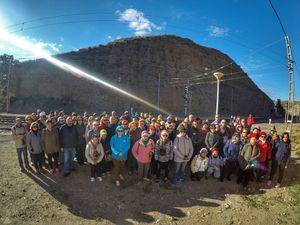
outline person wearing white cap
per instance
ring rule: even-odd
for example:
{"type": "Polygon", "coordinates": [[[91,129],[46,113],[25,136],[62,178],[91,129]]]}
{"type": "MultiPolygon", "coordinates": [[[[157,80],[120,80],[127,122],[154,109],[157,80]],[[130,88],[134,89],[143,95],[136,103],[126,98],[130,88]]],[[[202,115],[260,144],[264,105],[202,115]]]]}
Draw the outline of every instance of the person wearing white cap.
{"type": "Polygon", "coordinates": [[[200,179],[206,175],[206,173],[208,166],[208,159],[207,154],[208,152],[206,148],[202,148],[199,154],[195,155],[191,163],[191,180],[194,181],[200,181],[200,179]]]}
{"type": "Polygon", "coordinates": [[[38,122],[37,120],[38,126],[39,131],[44,130],[42,129],[46,128],[46,123],[47,117],[45,112],[44,111],[40,112],[38,122]]]}
{"type": "Polygon", "coordinates": [[[143,180],[148,181],[149,179],[147,178],[150,166],[151,159],[154,151],[155,144],[153,140],[149,139],[150,134],[147,131],[143,131],[141,135],[141,139],[136,142],[133,146],[132,151],[133,156],[134,156],[138,163],[138,177],[139,181],[143,180]]]}

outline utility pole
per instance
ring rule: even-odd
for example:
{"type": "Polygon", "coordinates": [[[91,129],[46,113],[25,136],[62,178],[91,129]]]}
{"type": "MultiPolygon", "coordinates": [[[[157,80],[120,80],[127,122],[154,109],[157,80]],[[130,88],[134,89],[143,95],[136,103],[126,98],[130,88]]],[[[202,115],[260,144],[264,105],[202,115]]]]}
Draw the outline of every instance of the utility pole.
{"type": "Polygon", "coordinates": [[[187,85],[184,90],[184,116],[187,117],[189,113],[190,101],[191,96],[190,89],[190,80],[188,79],[187,85]]]}
{"type": "Polygon", "coordinates": [[[294,114],[294,70],[293,65],[294,63],[292,55],[291,46],[290,41],[288,36],[287,35],[283,38],[285,38],[285,43],[287,51],[288,64],[289,84],[289,93],[287,107],[286,113],[285,115],[286,131],[291,133],[292,131],[293,120],[294,114]]]}
{"type": "Polygon", "coordinates": [[[10,100],[10,84],[11,68],[13,60],[13,56],[10,56],[8,60],[9,60],[8,63],[9,63],[8,67],[7,80],[7,95],[6,110],[7,114],[9,112],[10,100]]]}
{"type": "Polygon", "coordinates": [[[158,110],[160,110],[160,92],[161,80],[160,73],[158,73],[158,82],[157,97],[157,102],[158,110]]]}

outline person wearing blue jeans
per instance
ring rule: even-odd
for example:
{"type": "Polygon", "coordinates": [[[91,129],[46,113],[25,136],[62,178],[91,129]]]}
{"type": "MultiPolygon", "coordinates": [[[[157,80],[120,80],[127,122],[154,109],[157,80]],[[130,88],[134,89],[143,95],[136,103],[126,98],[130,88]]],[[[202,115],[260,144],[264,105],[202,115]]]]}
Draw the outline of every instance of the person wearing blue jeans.
{"type": "Polygon", "coordinates": [[[192,157],[194,149],[193,146],[191,139],[187,136],[187,130],[183,128],[179,129],[179,133],[175,139],[173,145],[174,158],[173,171],[173,177],[171,181],[171,185],[176,185],[177,181],[180,180],[181,184],[185,186],[186,182],[184,178],[184,173],[187,163],[192,157]]]}
{"type": "Polygon", "coordinates": [[[70,172],[75,169],[73,161],[75,157],[76,149],[74,148],[65,148],[63,149],[64,163],[64,174],[68,173],[72,173],[70,172]]]}
{"type": "Polygon", "coordinates": [[[66,176],[70,175],[71,171],[76,169],[75,168],[73,162],[75,156],[76,148],[78,140],[78,134],[75,125],[73,125],[73,121],[71,117],[66,118],[66,124],[61,127],[59,134],[59,140],[61,151],[63,152],[64,160],[64,176],[66,176]]]}
{"type": "Polygon", "coordinates": [[[184,182],[184,174],[187,163],[188,162],[174,162],[173,167],[173,177],[171,182],[173,183],[171,184],[176,184],[177,181],[182,180],[180,181],[184,182]]]}

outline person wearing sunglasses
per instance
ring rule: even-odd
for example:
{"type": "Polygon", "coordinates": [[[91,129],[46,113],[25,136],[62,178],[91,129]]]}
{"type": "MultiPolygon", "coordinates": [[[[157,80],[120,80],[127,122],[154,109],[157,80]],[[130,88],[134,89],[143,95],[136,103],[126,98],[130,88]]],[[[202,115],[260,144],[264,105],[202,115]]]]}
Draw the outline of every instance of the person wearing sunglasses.
{"type": "Polygon", "coordinates": [[[42,169],[43,163],[43,154],[41,137],[41,133],[38,129],[38,124],[37,122],[33,122],[31,125],[30,130],[26,137],[27,147],[30,153],[31,159],[33,163],[36,173],[40,173],[43,172],[43,167],[42,169]]]}
{"type": "Polygon", "coordinates": [[[128,152],[130,148],[130,140],[129,136],[125,135],[123,126],[119,125],[116,129],[116,134],[111,138],[110,143],[111,150],[112,154],[114,169],[114,175],[116,182],[116,186],[120,186],[120,181],[124,180],[124,175],[123,177],[125,161],[127,160],[127,158],[128,152]]]}

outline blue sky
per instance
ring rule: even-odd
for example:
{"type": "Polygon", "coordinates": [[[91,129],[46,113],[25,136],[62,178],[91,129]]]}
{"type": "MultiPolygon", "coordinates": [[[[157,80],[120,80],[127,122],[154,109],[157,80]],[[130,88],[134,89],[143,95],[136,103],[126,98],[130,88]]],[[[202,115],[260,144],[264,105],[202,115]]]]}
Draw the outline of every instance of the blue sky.
{"type": "MultiPolygon", "coordinates": [[[[288,77],[286,65],[286,53],[282,31],[270,6],[268,0],[218,0],[172,1],[166,0],[162,1],[152,0],[119,1],[99,0],[42,0],[0,0],[0,25],[10,32],[39,44],[54,54],[109,42],[119,38],[141,35],[173,34],[191,39],[198,44],[218,49],[227,54],[239,64],[258,86],[272,98],[288,99],[288,77]]],[[[295,73],[296,90],[295,95],[296,99],[300,100],[299,82],[300,58],[300,28],[299,24],[300,0],[272,0],[277,9],[292,43],[298,69],[295,73]]],[[[3,41],[0,41],[0,54],[6,53],[13,54],[18,58],[31,58],[30,54],[14,47],[3,41]]]]}

